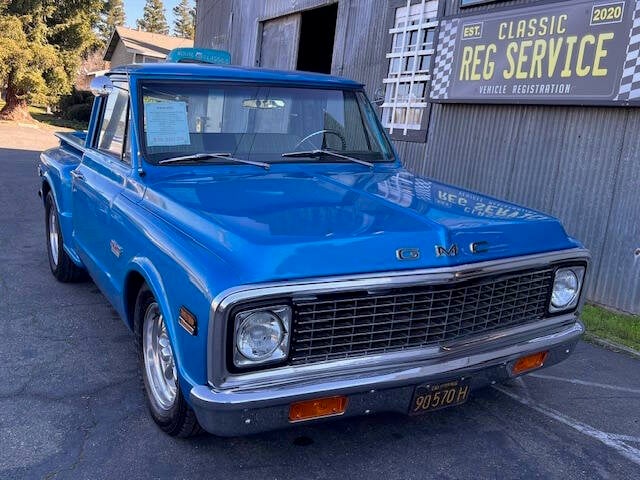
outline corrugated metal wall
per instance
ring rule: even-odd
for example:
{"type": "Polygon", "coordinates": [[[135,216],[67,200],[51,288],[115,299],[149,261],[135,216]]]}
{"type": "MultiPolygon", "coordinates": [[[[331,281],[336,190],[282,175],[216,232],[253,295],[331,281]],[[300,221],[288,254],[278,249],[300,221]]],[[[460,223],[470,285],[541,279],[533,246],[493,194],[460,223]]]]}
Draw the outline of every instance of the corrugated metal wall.
{"type": "Polygon", "coordinates": [[[634,253],[640,245],[640,195],[638,133],[640,110],[584,107],[454,105],[435,105],[432,114],[425,158],[414,154],[415,145],[401,144],[400,149],[408,167],[418,173],[506,199],[547,212],[562,219],[569,234],[583,241],[592,252],[594,259],[588,297],[594,301],[628,311],[640,312],[640,257],[634,253]]]}
{"type": "MultiPolygon", "coordinates": [[[[561,218],[569,234],[581,240],[592,251],[594,259],[588,294],[592,301],[634,313],[640,313],[640,134],[640,109],[603,107],[436,104],[431,111],[427,143],[395,142],[407,167],[417,173],[509,200],[550,213],[561,218]]],[[[366,83],[370,96],[380,87],[389,67],[385,55],[390,45],[387,18],[391,9],[389,0],[340,0],[333,59],[333,72],[366,83]]],[[[197,45],[230,50],[235,63],[253,65],[256,59],[260,21],[331,3],[320,0],[273,0],[266,2],[255,0],[198,0],[197,45]]],[[[478,6],[464,11],[477,11],[531,2],[523,0],[478,6]]],[[[445,0],[445,15],[458,14],[458,0],[445,0]]]]}

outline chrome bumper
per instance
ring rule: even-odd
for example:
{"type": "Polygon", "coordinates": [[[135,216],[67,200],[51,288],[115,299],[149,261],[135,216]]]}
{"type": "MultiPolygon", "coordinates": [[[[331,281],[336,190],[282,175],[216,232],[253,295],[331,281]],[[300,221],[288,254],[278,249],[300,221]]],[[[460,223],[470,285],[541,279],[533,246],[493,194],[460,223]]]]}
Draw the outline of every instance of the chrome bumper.
{"type": "Polygon", "coordinates": [[[268,386],[219,389],[203,385],[195,386],[190,393],[191,404],[202,427],[213,434],[225,436],[243,435],[282,428],[292,425],[288,418],[290,404],[295,401],[338,395],[347,395],[349,399],[347,410],[341,417],[350,417],[385,411],[407,412],[416,385],[434,381],[465,377],[471,377],[471,388],[475,389],[512,378],[511,369],[515,360],[528,354],[549,350],[544,367],[553,365],[567,358],[584,332],[584,326],[576,318],[572,321],[533,335],[530,331],[526,336],[508,337],[481,348],[475,346],[463,352],[453,353],[447,356],[417,361],[411,361],[385,369],[377,369],[369,373],[362,371],[339,376],[334,373],[323,378],[316,376],[311,379],[268,386]]]}

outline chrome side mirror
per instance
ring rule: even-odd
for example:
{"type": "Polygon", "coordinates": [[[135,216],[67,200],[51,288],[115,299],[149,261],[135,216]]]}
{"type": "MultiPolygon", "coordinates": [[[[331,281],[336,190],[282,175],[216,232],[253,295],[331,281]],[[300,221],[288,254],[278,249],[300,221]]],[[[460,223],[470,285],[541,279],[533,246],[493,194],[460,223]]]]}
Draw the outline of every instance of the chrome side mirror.
{"type": "Polygon", "coordinates": [[[385,101],[385,89],[384,87],[380,87],[375,90],[375,91],[373,95],[372,103],[377,106],[381,106],[385,101]]]}
{"type": "Polygon", "coordinates": [[[114,87],[113,84],[109,78],[105,76],[98,76],[93,79],[90,84],[90,89],[94,96],[98,97],[107,96],[112,92],[114,87]]]}

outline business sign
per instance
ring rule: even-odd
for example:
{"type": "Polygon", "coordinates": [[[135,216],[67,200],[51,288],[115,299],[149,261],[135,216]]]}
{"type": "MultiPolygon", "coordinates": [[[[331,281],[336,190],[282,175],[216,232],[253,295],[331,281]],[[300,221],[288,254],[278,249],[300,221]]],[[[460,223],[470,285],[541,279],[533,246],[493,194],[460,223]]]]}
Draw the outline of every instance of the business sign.
{"type": "Polygon", "coordinates": [[[519,8],[513,8],[454,18],[446,18],[441,21],[431,86],[430,97],[434,102],[454,102],[563,104],[628,104],[640,101],[640,0],[610,1],[571,0],[519,8]]]}

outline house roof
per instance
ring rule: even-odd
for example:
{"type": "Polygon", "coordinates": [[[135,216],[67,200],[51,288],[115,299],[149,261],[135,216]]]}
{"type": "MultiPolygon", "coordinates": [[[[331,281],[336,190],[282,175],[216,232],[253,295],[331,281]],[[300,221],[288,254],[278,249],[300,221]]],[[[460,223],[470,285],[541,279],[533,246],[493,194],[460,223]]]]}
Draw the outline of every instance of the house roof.
{"type": "Polygon", "coordinates": [[[136,53],[151,57],[160,58],[165,58],[171,49],[182,47],[193,47],[193,41],[188,39],[153,33],[122,27],[117,27],[112,35],[104,56],[104,60],[110,61],[119,41],[123,43],[126,49],[136,53]]]}

